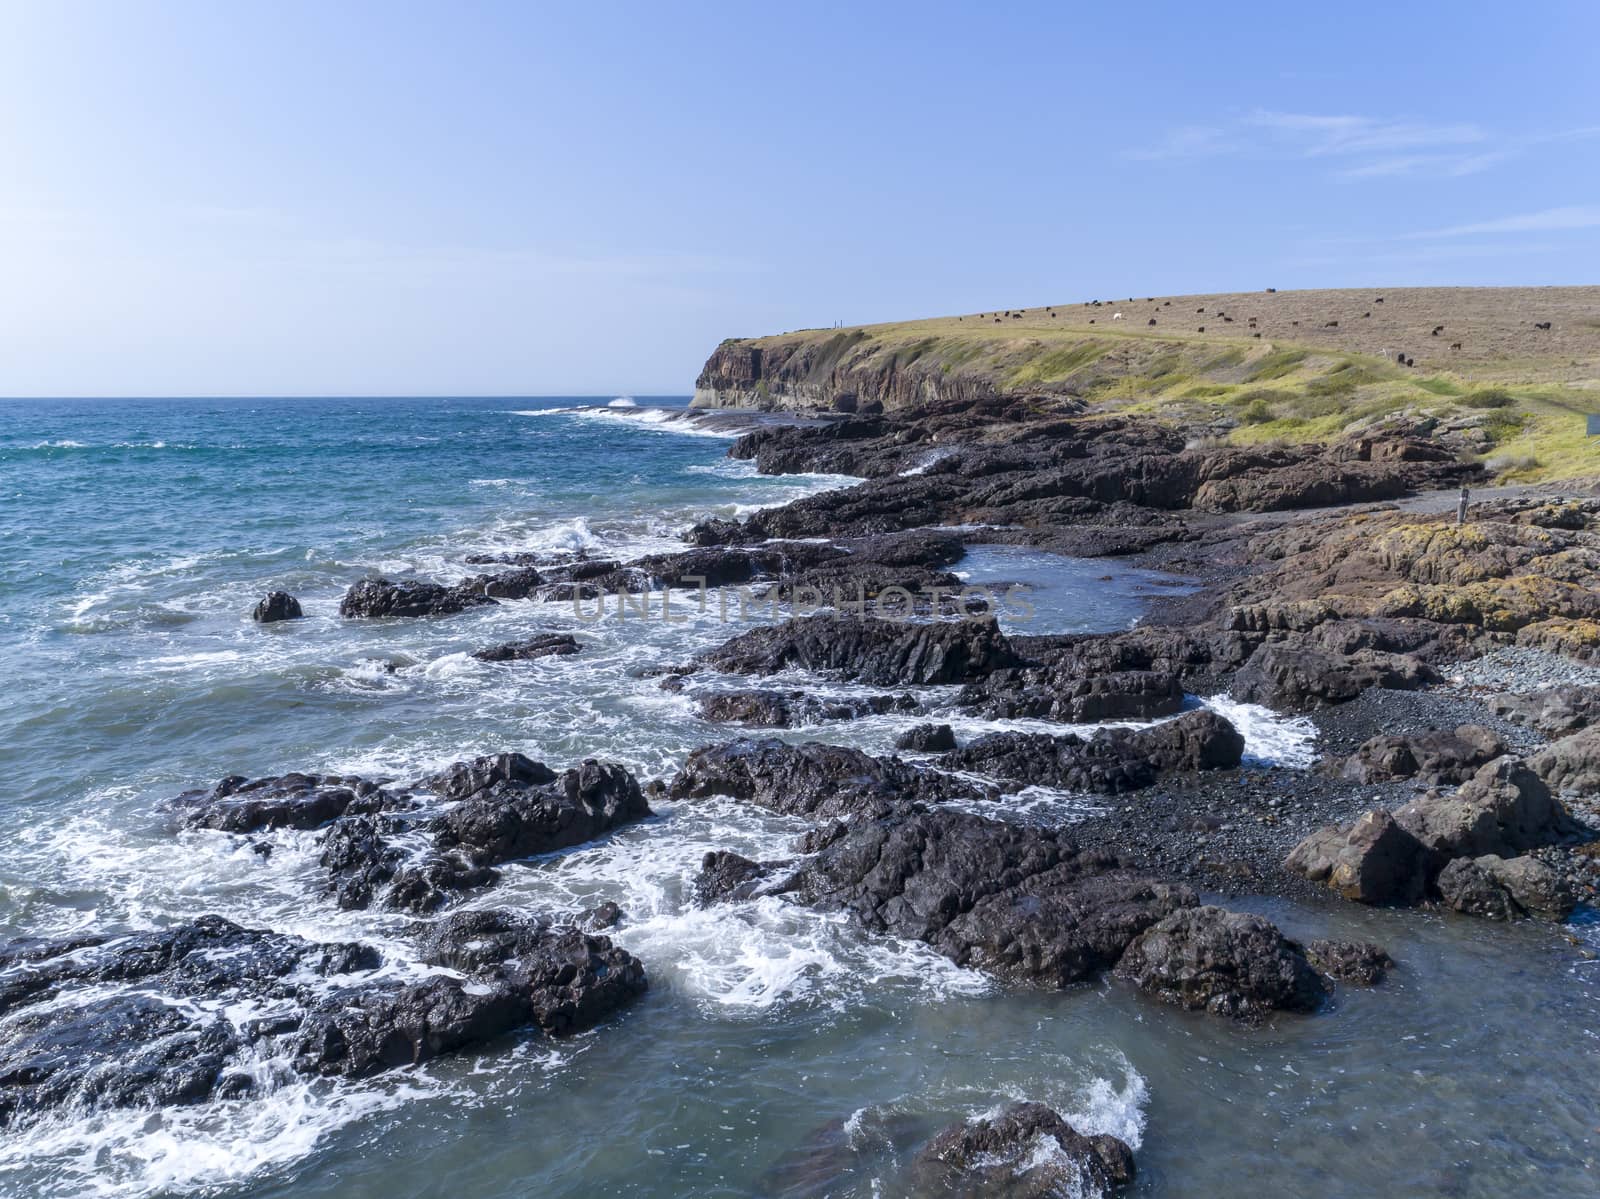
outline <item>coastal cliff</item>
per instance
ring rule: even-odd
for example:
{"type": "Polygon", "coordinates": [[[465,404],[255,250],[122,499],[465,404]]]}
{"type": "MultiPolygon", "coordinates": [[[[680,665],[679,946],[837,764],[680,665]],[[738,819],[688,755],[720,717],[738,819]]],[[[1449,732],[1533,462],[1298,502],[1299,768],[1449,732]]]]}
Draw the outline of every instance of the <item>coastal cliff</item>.
{"type": "Polygon", "coordinates": [[[1553,479],[1594,473],[1597,465],[1585,436],[1583,414],[1600,407],[1600,288],[1424,288],[1238,293],[1100,301],[724,340],[710,356],[695,383],[694,407],[902,415],[933,407],[998,399],[1066,401],[1094,411],[1122,410],[1208,428],[1235,444],[1321,441],[1395,418],[1441,428],[1507,479],[1553,479]]]}

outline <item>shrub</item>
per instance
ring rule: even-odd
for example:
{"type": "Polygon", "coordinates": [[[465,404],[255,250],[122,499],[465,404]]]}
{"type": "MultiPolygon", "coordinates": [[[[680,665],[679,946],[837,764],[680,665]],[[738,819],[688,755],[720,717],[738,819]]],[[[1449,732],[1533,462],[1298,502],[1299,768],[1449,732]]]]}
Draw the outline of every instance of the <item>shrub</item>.
{"type": "Polygon", "coordinates": [[[1515,398],[1504,388],[1480,388],[1469,393],[1461,399],[1461,403],[1469,407],[1479,409],[1502,409],[1512,407],[1515,398]]]}

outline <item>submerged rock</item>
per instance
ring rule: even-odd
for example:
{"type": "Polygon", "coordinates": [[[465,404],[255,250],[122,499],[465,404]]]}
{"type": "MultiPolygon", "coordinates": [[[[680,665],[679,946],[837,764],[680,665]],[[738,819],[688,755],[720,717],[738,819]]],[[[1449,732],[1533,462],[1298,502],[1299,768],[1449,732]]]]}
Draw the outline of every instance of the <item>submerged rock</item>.
{"type": "Polygon", "coordinates": [[[270,592],[258,602],[252,612],[252,620],[261,623],[268,623],[302,618],[304,614],[300,602],[290,593],[280,590],[270,592]]]}
{"type": "Polygon", "coordinates": [[[999,1114],[953,1125],[935,1136],[918,1155],[911,1171],[916,1194],[1019,1199],[1046,1199],[1066,1195],[1097,1199],[1132,1181],[1136,1172],[1133,1152],[1126,1143],[1108,1134],[1085,1136],[1042,1103],[1012,1103],[999,1114]]]}
{"type": "Polygon", "coordinates": [[[550,656],[561,656],[577,654],[581,649],[579,642],[571,634],[546,633],[518,641],[505,643],[473,652],[472,657],[480,661],[491,662],[524,661],[550,656]]]}
{"type": "Polygon", "coordinates": [[[440,584],[416,581],[392,581],[381,577],[362,580],[349,589],[340,604],[340,615],[349,618],[413,617],[452,615],[474,607],[496,602],[487,595],[464,586],[448,587],[440,584]]]}
{"type": "Polygon", "coordinates": [[[1114,972],[1160,1000],[1191,1010],[1200,1010],[1256,1023],[1273,1010],[1312,1012],[1325,1000],[1328,989],[1299,946],[1285,937],[1264,917],[1207,906],[1177,911],[1159,921],[1133,941],[1118,963],[1114,972]]]}
{"type": "Polygon", "coordinates": [[[1395,963],[1381,947],[1369,942],[1314,939],[1303,945],[1305,956],[1319,972],[1337,981],[1366,986],[1372,986],[1380,983],[1395,963]]]}
{"type": "Polygon", "coordinates": [[[990,774],[1020,785],[1037,785],[1113,794],[1148,786],[1164,773],[1238,767],[1245,740],[1226,719],[1205,708],[1145,729],[1107,728],[1086,739],[1074,734],[1056,736],[1040,733],[1001,732],[982,737],[938,760],[944,768],[990,774]]]}

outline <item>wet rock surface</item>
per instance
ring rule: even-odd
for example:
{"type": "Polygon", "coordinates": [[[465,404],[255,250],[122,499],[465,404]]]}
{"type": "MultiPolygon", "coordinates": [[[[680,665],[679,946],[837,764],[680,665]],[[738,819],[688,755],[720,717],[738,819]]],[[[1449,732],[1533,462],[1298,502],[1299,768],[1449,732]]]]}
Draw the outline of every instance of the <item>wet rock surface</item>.
{"type": "Polygon", "coordinates": [[[13,1123],[52,1108],[157,1107],[245,1095],[273,1085],[273,1072],[362,1076],[480,1045],[527,1025],[558,1036],[593,1026],[641,992],[646,984],[639,963],[603,939],[501,913],[473,912],[437,925],[427,935],[425,956],[465,975],[406,979],[379,972],[383,960],[376,948],[354,943],[315,943],[206,916],[163,931],[0,947],[0,1122],[13,1123]]]}
{"type": "Polygon", "coordinates": [[[1202,1010],[1249,1022],[1257,1022],[1274,1010],[1312,1012],[1326,999],[1327,987],[1298,945],[1283,937],[1277,928],[1263,917],[1206,906],[1183,909],[1168,915],[1134,940],[1117,964],[1116,973],[1158,1000],[1191,1010],[1202,1010]]]}
{"type": "Polygon", "coordinates": [[[269,593],[258,602],[252,612],[252,619],[259,623],[269,623],[303,618],[303,608],[297,598],[285,591],[274,591],[269,593]]]}
{"type": "Polygon", "coordinates": [[[697,699],[697,707],[702,719],[751,727],[782,728],[856,719],[863,716],[918,711],[918,700],[910,693],[853,697],[828,697],[801,690],[751,689],[704,694],[697,699]]]}
{"type": "Polygon", "coordinates": [[[471,657],[484,662],[501,662],[533,660],[549,656],[566,656],[581,652],[581,644],[570,634],[547,633],[475,651],[471,657]]]}
{"type": "Polygon", "coordinates": [[[739,635],[701,656],[702,664],[733,673],[770,674],[790,668],[827,672],[840,678],[876,686],[933,685],[965,682],[1015,662],[1015,655],[993,619],[916,623],[828,614],[790,620],[775,626],[760,627],[739,635]]]}
{"type": "Polygon", "coordinates": [[[172,802],[185,826],[237,833],[250,833],[282,828],[315,829],[345,815],[371,814],[404,805],[408,798],[404,792],[392,791],[384,784],[356,776],[336,776],[294,773],[250,780],[242,776],[227,776],[208,791],[187,792],[172,802]]]}
{"type": "Polygon", "coordinates": [[[910,1174],[913,1193],[1015,1199],[1048,1199],[1053,1196],[1072,1195],[1094,1199],[1132,1182],[1136,1172],[1133,1152],[1125,1142],[1107,1134],[1083,1135],[1045,1105],[1030,1102],[1010,1104],[998,1114],[952,1125],[935,1136],[917,1155],[910,1174]]]}
{"type": "Polygon", "coordinates": [[[452,587],[421,581],[393,581],[383,578],[371,578],[354,584],[340,602],[340,615],[347,618],[425,617],[453,615],[473,607],[495,603],[488,595],[462,586],[452,587]]]}
{"type": "Polygon", "coordinates": [[[1147,786],[1163,773],[1218,769],[1239,766],[1245,740],[1226,719],[1208,710],[1199,710],[1146,729],[1104,729],[1089,737],[1012,732],[995,733],[973,740],[966,747],[941,757],[938,764],[948,769],[974,771],[1021,785],[1035,784],[1072,790],[1115,794],[1147,786]]]}
{"type": "Polygon", "coordinates": [[[891,757],[879,758],[851,748],[811,742],[796,745],[773,739],[743,739],[694,750],[669,785],[669,798],[679,800],[724,795],[749,802],[778,813],[818,819],[882,815],[914,802],[937,803],[958,799],[978,799],[993,796],[993,790],[891,757]]]}

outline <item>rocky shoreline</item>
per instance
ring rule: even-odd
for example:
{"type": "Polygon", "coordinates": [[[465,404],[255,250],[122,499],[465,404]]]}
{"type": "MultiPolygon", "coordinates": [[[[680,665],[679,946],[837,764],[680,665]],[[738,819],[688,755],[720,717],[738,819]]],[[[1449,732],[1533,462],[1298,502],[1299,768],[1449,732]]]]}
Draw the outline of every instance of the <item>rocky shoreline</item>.
{"type": "MultiPolygon", "coordinates": [[[[0,947],[0,1124],[22,1123],[47,1110],[194,1103],[242,1094],[268,1074],[357,1077],[522,1035],[565,1035],[606,1022],[644,991],[649,967],[603,935],[626,911],[511,912],[487,906],[507,865],[580,846],[651,815],[651,801],[728,797],[811,825],[781,861],[711,853],[692,885],[704,905],[772,897],[849,917],[870,933],[907,938],[1010,984],[1060,989],[1106,975],[1164,1004],[1250,1025],[1317,1011],[1337,987],[1379,983],[1390,963],[1381,946],[1289,937],[1251,908],[1252,897],[1424,906],[1464,918],[1560,920],[1596,898],[1600,857],[1600,500],[1534,492],[1479,496],[1464,523],[1411,497],[1483,484],[1482,471],[1432,428],[1399,423],[1321,446],[1241,449],[1209,446],[1200,430],[1087,413],[1069,400],[996,399],[798,422],[764,419],[729,450],[764,471],[854,474],[856,486],[688,530],[689,549],[622,562],[571,555],[488,561],[466,582],[369,578],[353,583],[339,611],[349,620],[441,619],[499,603],[744,587],[790,612],[692,659],[640,664],[676,691],[699,673],[748,678],[749,686],[697,695],[702,716],[729,725],[729,739],[695,750],[672,778],[644,780],[620,765],[587,759],[561,770],[508,751],[411,781],[298,774],[223,781],[173,800],[172,826],[219,830],[269,855],[276,830],[316,831],[327,885],[315,902],[412,916],[420,969],[397,978],[374,946],[314,945],[205,916],[162,934],[105,933],[0,947]],[[1155,601],[1138,627],[1105,635],[1004,632],[991,597],[966,595],[958,568],[969,547],[1017,544],[1186,575],[1195,590],[1155,601]],[[919,710],[925,688],[959,688],[959,710],[992,720],[1100,726],[959,738],[934,724],[907,736],[900,757],[741,733],[919,710]],[[1225,695],[1312,723],[1319,759],[1307,769],[1250,762],[1239,728],[1195,698],[1225,695]],[[1007,808],[1029,786],[1094,797],[1082,819],[1053,828],[1007,808]],[[794,670],[880,689],[846,704],[761,680],[794,670]],[[215,1009],[246,1002],[269,1013],[240,1030],[215,1009]]],[[[938,1135],[913,1166],[975,1192],[1003,1149],[1048,1136],[1096,1192],[1131,1178],[1131,1153],[1029,1105],[938,1135]]],[[[498,666],[584,652],[578,638],[548,632],[475,652],[498,666]]],[[[263,623],[301,618],[295,597],[274,592],[253,613],[263,623]]]]}

